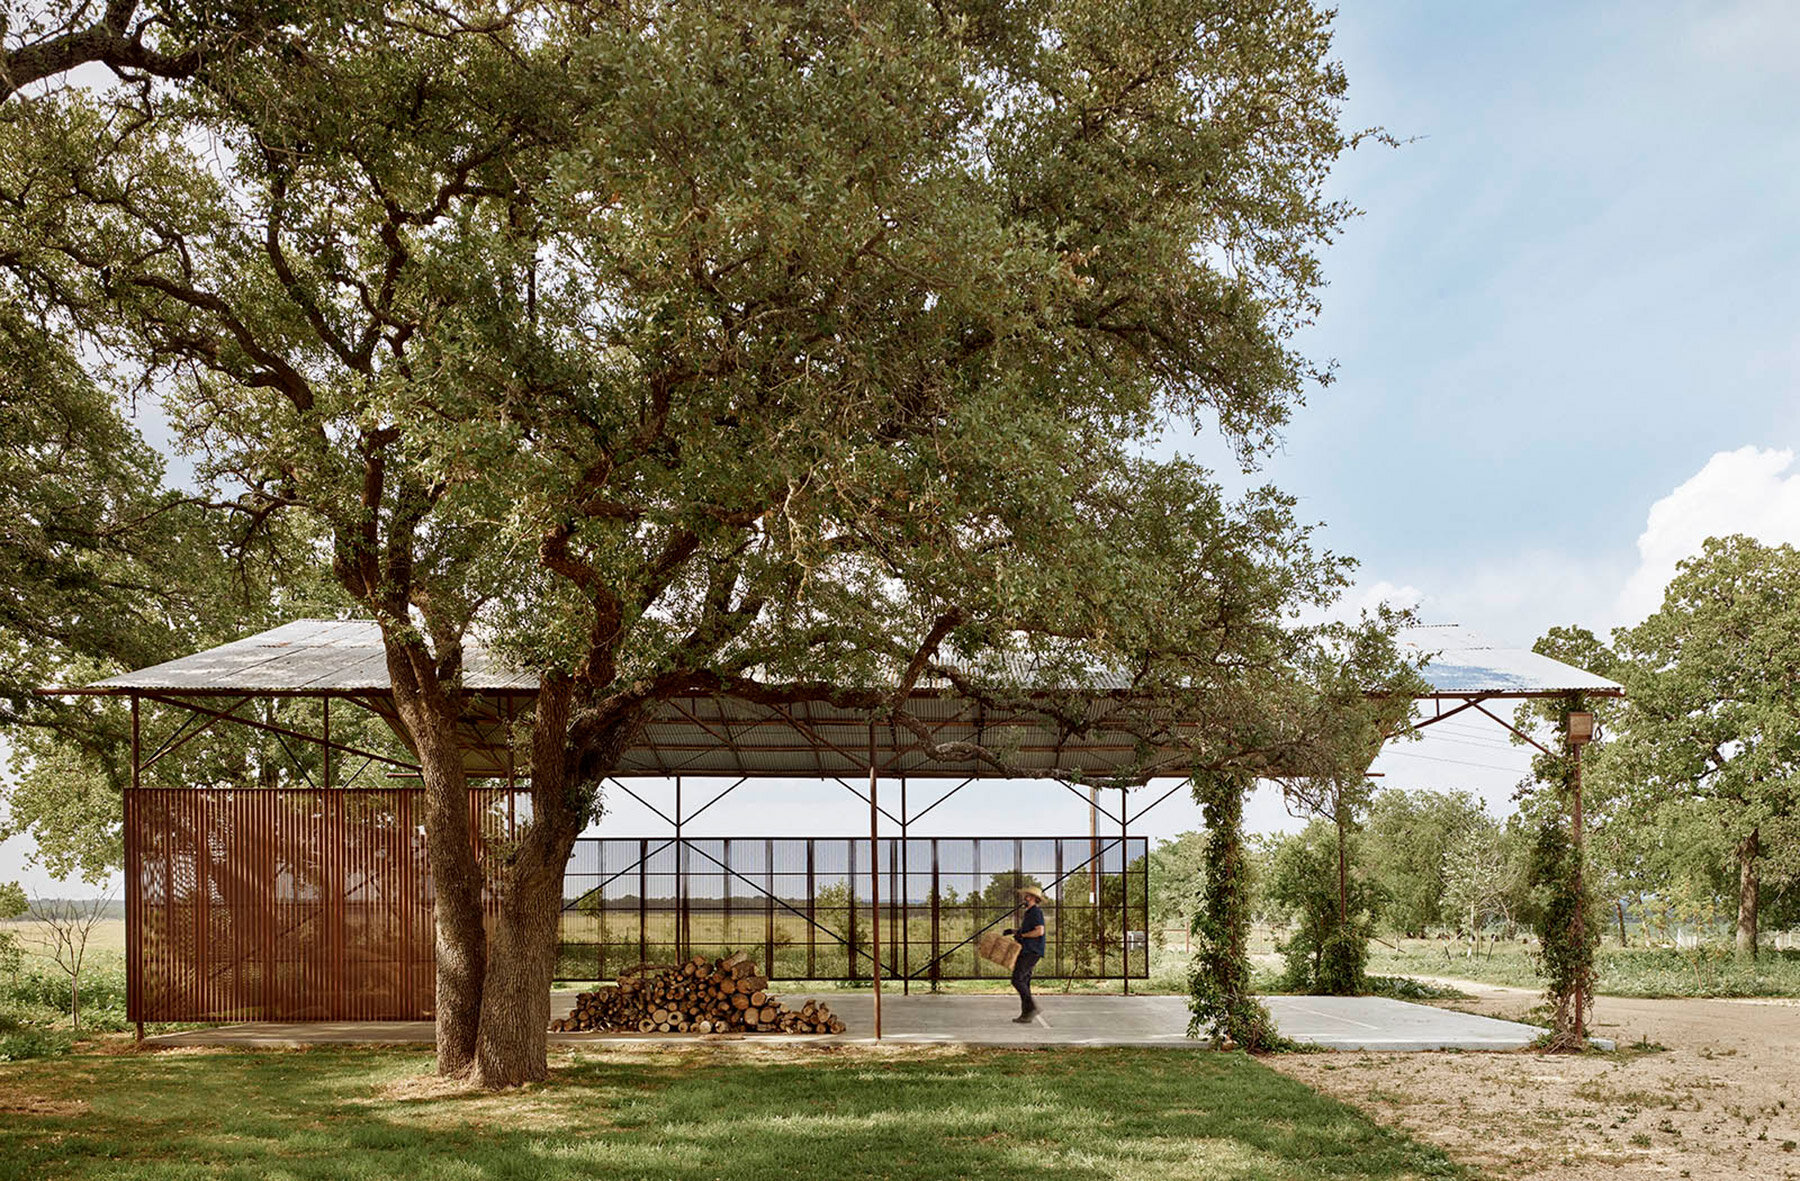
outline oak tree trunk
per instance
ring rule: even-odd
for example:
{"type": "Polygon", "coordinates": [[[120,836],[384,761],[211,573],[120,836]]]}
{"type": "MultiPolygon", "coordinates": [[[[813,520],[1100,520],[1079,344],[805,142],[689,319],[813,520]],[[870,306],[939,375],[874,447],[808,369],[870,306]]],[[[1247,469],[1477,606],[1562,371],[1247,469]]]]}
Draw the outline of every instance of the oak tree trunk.
{"type": "Polygon", "coordinates": [[[495,918],[482,997],[474,1082],[492,1090],[546,1079],[550,991],[555,974],[564,872],[573,844],[587,823],[592,797],[603,772],[615,767],[623,745],[624,725],[614,725],[594,736],[571,724],[572,686],[566,677],[550,675],[541,682],[534,716],[531,788],[532,816],[501,876],[502,903],[495,918]]]}
{"type": "Polygon", "coordinates": [[[422,648],[409,649],[404,641],[389,641],[388,662],[396,709],[418,756],[424,790],[427,854],[432,882],[435,937],[435,1026],[438,1074],[448,1076],[463,1076],[474,1064],[488,946],[482,912],[482,873],[472,845],[468,786],[458,732],[459,702],[440,690],[431,671],[412,663],[422,648]]]}
{"type": "Polygon", "coordinates": [[[1759,829],[1753,829],[1737,850],[1739,870],[1739,894],[1736,939],[1737,950],[1740,955],[1755,958],[1758,951],[1758,915],[1759,871],[1757,860],[1760,854],[1759,829]]]}

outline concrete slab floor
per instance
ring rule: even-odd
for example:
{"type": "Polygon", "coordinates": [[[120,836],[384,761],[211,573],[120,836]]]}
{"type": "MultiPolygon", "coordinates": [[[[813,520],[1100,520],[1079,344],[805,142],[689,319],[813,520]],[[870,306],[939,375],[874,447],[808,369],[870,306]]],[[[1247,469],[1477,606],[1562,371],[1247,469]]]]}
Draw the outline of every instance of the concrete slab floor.
{"type": "MultiPolygon", "coordinates": [[[[883,1040],[890,1043],[1016,1047],[1123,1046],[1198,1049],[1206,1044],[1187,1038],[1187,998],[1176,996],[1112,996],[1043,994],[1039,1014],[1030,1025],[1013,1024],[1018,1002],[1012,996],[883,996],[883,1040]]],[[[1382,997],[1265,997],[1281,1033],[1300,1042],[1338,1050],[1504,1050],[1525,1047],[1544,1031],[1536,1027],[1382,997]]],[[[250,1023],[161,1035],[145,1040],[155,1046],[227,1045],[249,1047],[295,1047],[313,1044],[431,1044],[434,1030],[429,1022],[323,1022],[315,1023],[250,1023]]],[[[850,1031],[843,1035],[672,1035],[551,1033],[553,1045],[591,1045],[767,1039],[786,1044],[859,1044],[873,1041],[873,998],[869,992],[836,992],[816,995],[844,1020],[850,1031]]],[[[552,1017],[565,1015],[573,1004],[572,992],[552,995],[552,1017]]],[[[808,996],[782,995],[783,1003],[797,1008],[808,996]]]]}

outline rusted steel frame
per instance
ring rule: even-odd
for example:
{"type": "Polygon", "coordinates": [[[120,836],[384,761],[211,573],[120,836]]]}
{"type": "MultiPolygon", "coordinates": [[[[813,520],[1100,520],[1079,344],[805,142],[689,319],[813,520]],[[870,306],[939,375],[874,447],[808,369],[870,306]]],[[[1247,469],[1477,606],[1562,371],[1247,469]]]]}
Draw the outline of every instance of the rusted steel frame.
{"type": "Polygon", "coordinates": [[[1184,780],[1176,784],[1165,792],[1154,801],[1137,812],[1135,817],[1141,820],[1147,813],[1180,791],[1187,787],[1188,783],[1184,780]]]}
{"type": "Polygon", "coordinates": [[[625,792],[666,821],[679,829],[683,823],[690,823],[718,802],[749,781],[750,776],[741,776],[734,782],[720,791],[704,805],[692,812],[684,815],[680,812],[679,796],[680,792],[679,784],[683,776],[671,776],[677,781],[677,818],[672,818],[663,813],[634,792],[618,777],[608,777],[607,782],[625,792]]]}
{"type": "Polygon", "coordinates": [[[621,781],[614,779],[612,782],[628,795],[667,823],[674,827],[679,828],[679,822],[646,800],[628,787],[621,781]]]}
{"type": "Polygon", "coordinates": [[[766,968],[773,969],[776,961],[775,940],[775,911],[772,901],[776,896],[774,861],[774,838],[765,838],[764,859],[766,891],[771,903],[765,907],[765,953],[763,962],[766,968]]]}
{"type": "MultiPolygon", "coordinates": [[[[979,928],[972,934],[914,973],[915,978],[928,971],[940,960],[949,958],[958,951],[974,942],[980,936],[999,923],[1010,917],[1013,912],[1007,911],[994,918],[979,928]]],[[[1097,856],[1084,861],[1059,875],[1046,889],[1060,885],[1062,881],[1086,868],[1091,861],[1095,861],[1113,846],[1111,842],[1101,849],[1097,856]]],[[[1125,850],[1121,847],[1123,858],[1125,850]]],[[[977,838],[977,850],[980,842],[977,838]]],[[[1059,842],[1064,838],[1056,838],[1059,842]]]]}
{"type": "Polygon", "coordinates": [[[803,722],[783,704],[771,703],[763,707],[768,711],[785,719],[793,729],[799,732],[813,744],[812,749],[815,753],[821,749],[828,749],[844,758],[853,766],[860,766],[866,764],[862,753],[854,753],[826,739],[815,730],[811,722],[803,722]]]}
{"type": "Polygon", "coordinates": [[[807,970],[808,978],[813,978],[816,971],[817,930],[816,913],[816,860],[815,839],[810,837],[806,839],[806,890],[807,908],[805,916],[807,927],[807,970]]]}
{"type": "MultiPolygon", "coordinates": [[[[675,843],[671,838],[653,850],[648,849],[649,838],[640,838],[640,856],[638,860],[614,873],[578,897],[565,904],[562,909],[566,911],[577,909],[588,899],[614,881],[642,867],[647,867],[648,860],[675,843]]],[[[620,838],[596,838],[603,840],[620,838]]]]}
{"type": "Polygon", "coordinates": [[[1472,703],[1477,710],[1490,718],[1515,735],[1536,748],[1547,756],[1558,757],[1556,753],[1532,737],[1490,711],[1478,702],[1472,703]]]}
{"type": "Polygon", "coordinates": [[[675,776],[674,824],[676,847],[676,924],[675,939],[677,960],[685,960],[688,933],[687,886],[687,861],[682,841],[682,777],[675,776]]]}
{"type": "MultiPolygon", "coordinates": [[[[144,698],[158,703],[185,709],[252,728],[314,743],[321,741],[318,737],[285,727],[223,713],[197,705],[190,701],[154,693],[144,693],[144,698]]],[[[363,757],[417,774],[420,770],[419,765],[407,763],[342,743],[332,743],[333,748],[341,752],[363,757]]]]}
{"type": "Polygon", "coordinates": [[[723,789],[704,805],[686,816],[686,821],[690,823],[714,805],[741,786],[748,782],[748,776],[740,776],[735,782],[723,789]]]}
{"type": "Polygon", "coordinates": [[[690,709],[680,703],[679,699],[671,698],[662,703],[680,715],[682,719],[711,735],[728,750],[736,750],[736,740],[731,736],[729,724],[721,717],[720,722],[725,728],[725,732],[721,733],[707,722],[699,717],[690,709]]]}
{"type": "Polygon", "coordinates": [[[135,1023],[136,1039],[141,1042],[144,1036],[141,967],[143,951],[143,914],[141,850],[139,838],[139,791],[141,783],[141,727],[139,698],[135,694],[130,697],[130,790],[125,796],[123,813],[126,877],[128,1019],[135,1023]]]}
{"type": "Polygon", "coordinates": [[[875,758],[875,722],[870,720],[868,737],[869,817],[871,840],[870,878],[871,884],[871,976],[873,992],[873,1037],[880,1042],[882,1035],[881,946],[879,839],[878,773],[875,758]]]}
{"type": "Polygon", "coordinates": [[[931,937],[932,959],[930,963],[934,970],[932,980],[941,977],[941,972],[935,971],[935,967],[941,960],[940,950],[941,936],[941,879],[939,857],[939,838],[930,838],[932,862],[931,915],[931,937]]]}
{"type": "Polygon", "coordinates": [[[961,783],[950,789],[927,807],[911,817],[913,821],[921,820],[939,805],[947,800],[975,781],[973,777],[963,779],[961,783]]]}
{"type": "Polygon", "coordinates": [[[871,796],[859,790],[847,780],[837,776],[828,776],[830,780],[842,786],[862,802],[878,808],[881,815],[885,816],[895,824],[900,824],[899,819],[885,809],[881,808],[872,800],[871,796]]]}
{"type": "Polygon", "coordinates": [[[910,996],[910,948],[912,941],[908,909],[910,899],[908,873],[910,857],[907,798],[907,779],[903,774],[900,779],[901,804],[900,808],[899,875],[899,880],[901,969],[903,985],[903,995],[910,996]]]}
{"type": "Polygon", "coordinates": [[[1128,996],[1131,969],[1130,936],[1129,842],[1127,821],[1129,813],[1127,788],[1121,787],[1120,826],[1121,830],[1121,915],[1122,919],[1121,936],[1121,975],[1122,991],[1128,996]]]}
{"type": "Polygon", "coordinates": [[[319,786],[314,783],[310,774],[288,746],[285,737],[277,734],[276,739],[279,745],[293,766],[302,776],[306,783],[307,787],[316,790],[320,790],[319,786]]]}
{"type": "MultiPolygon", "coordinates": [[[[1413,729],[1421,729],[1453,717],[1467,710],[1477,707],[1484,698],[1471,698],[1447,712],[1441,710],[1431,716],[1413,724],[1413,729]]],[[[1444,698],[1436,698],[1436,702],[1441,703],[1444,698]]]]}
{"type": "MultiPolygon", "coordinates": [[[[212,728],[220,719],[216,717],[201,721],[202,715],[190,713],[188,718],[154,751],[141,761],[142,769],[148,769],[166,755],[171,754],[192,739],[212,728]],[[199,723],[192,731],[187,731],[187,726],[199,723]]],[[[228,715],[234,714],[236,709],[254,699],[250,696],[244,696],[226,710],[228,715]]],[[[231,720],[240,720],[232,716],[231,720]]]]}
{"type": "MultiPolygon", "coordinates": [[[[770,898],[774,904],[807,922],[810,927],[827,935],[849,950],[851,962],[859,952],[850,941],[827,926],[814,920],[811,916],[788,903],[778,896],[769,894],[757,883],[738,871],[730,865],[690,842],[691,850],[716,865],[726,874],[742,882],[756,892],[770,898]]],[[[852,895],[851,911],[855,909],[852,895]]],[[[854,845],[856,838],[849,838],[854,845]]]]}
{"type": "Polygon", "coordinates": [[[1081,791],[1063,779],[1052,779],[1084,803],[1116,823],[1120,822],[1120,817],[1107,809],[1098,805],[1097,800],[1082,795],[1081,791]]]}
{"type": "Polygon", "coordinates": [[[373,760],[365,757],[362,764],[348,779],[344,781],[343,787],[346,789],[350,788],[373,763],[373,760]]]}

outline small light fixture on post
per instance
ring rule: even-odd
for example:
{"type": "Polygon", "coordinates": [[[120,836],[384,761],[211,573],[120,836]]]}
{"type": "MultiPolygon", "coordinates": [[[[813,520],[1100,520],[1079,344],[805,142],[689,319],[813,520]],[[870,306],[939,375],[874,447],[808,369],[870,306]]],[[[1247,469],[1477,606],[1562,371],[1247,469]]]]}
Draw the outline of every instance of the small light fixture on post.
{"type": "Polygon", "coordinates": [[[1570,712],[1567,717],[1567,734],[1569,743],[1577,749],[1593,741],[1595,734],[1595,715],[1590,712],[1570,712]]]}

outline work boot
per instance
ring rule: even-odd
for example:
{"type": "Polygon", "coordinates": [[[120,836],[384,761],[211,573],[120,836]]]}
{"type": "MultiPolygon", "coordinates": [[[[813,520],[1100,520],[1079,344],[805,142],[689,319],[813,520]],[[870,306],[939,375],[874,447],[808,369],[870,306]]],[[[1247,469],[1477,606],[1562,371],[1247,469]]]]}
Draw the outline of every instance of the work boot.
{"type": "Polygon", "coordinates": [[[1033,1008],[1022,1012],[1020,1016],[1013,1019],[1013,1023],[1024,1024],[1032,1023],[1038,1011],[1034,1006],[1033,1008]]]}

